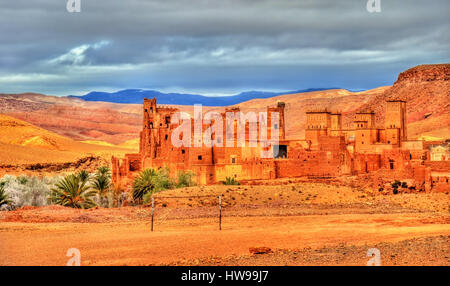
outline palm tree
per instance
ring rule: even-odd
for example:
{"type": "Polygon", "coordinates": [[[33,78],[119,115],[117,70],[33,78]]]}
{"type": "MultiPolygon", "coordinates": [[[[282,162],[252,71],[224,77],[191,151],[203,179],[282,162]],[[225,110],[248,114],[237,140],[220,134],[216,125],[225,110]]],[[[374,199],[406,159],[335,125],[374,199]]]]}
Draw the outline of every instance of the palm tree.
{"type": "Polygon", "coordinates": [[[106,207],[107,201],[105,201],[107,193],[110,191],[110,187],[111,183],[110,177],[106,174],[104,173],[98,172],[93,179],[92,184],[93,189],[97,190],[97,191],[100,196],[101,205],[106,207]]]}
{"type": "Polygon", "coordinates": [[[4,184],[2,183],[0,183],[0,208],[2,205],[6,205],[10,203],[12,202],[9,199],[9,198],[4,189],[4,184]]]}
{"type": "Polygon", "coordinates": [[[108,177],[100,175],[93,177],[92,186],[93,188],[98,191],[98,193],[102,196],[106,194],[109,191],[110,187],[110,180],[108,177]]]}
{"type": "Polygon", "coordinates": [[[132,195],[134,200],[138,202],[141,202],[145,194],[150,193],[154,193],[156,190],[156,184],[157,172],[153,169],[146,169],[142,171],[141,171],[138,176],[135,180],[132,187],[132,195]]]}
{"type": "Polygon", "coordinates": [[[90,174],[86,171],[84,170],[79,171],[76,175],[77,176],[78,176],[81,181],[81,182],[86,183],[88,182],[90,178],[90,174]]]}
{"type": "Polygon", "coordinates": [[[107,177],[111,177],[111,173],[110,169],[106,166],[102,166],[97,169],[97,174],[102,175],[107,177]]]}
{"type": "Polygon", "coordinates": [[[85,180],[79,174],[75,175],[69,175],[60,180],[55,186],[52,190],[50,197],[51,201],[56,204],[76,208],[82,208],[82,209],[94,207],[96,205],[92,198],[97,193],[93,190],[90,190],[85,180]]]}

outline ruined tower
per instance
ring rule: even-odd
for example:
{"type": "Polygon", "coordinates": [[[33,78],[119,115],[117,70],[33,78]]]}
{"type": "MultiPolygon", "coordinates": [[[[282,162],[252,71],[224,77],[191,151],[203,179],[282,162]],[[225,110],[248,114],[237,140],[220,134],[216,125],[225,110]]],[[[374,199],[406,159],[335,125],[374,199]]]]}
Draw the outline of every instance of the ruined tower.
{"type": "Polygon", "coordinates": [[[168,150],[167,146],[169,146],[171,131],[172,131],[170,127],[171,117],[178,109],[167,107],[158,107],[155,98],[151,99],[144,99],[143,125],[143,129],[141,133],[140,153],[142,156],[142,160],[143,166],[151,166],[154,158],[167,158],[168,154],[168,150]]]}
{"type": "Polygon", "coordinates": [[[268,127],[270,130],[272,125],[270,121],[272,112],[277,112],[278,114],[278,118],[279,122],[277,123],[273,123],[273,127],[277,129],[278,129],[279,139],[280,140],[286,139],[285,138],[285,103],[283,102],[277,102],[277,106],[275,107],[267,107],[268,123],[268,127]]]}
{"type": "Polygon", "coordinates": [[[390,144],[399,145],[401,141],[407,141],[406,116],[406,102],[402,100],[388,100],[386,103],[385,128],[386,128],[386,143],[390,144]]]}

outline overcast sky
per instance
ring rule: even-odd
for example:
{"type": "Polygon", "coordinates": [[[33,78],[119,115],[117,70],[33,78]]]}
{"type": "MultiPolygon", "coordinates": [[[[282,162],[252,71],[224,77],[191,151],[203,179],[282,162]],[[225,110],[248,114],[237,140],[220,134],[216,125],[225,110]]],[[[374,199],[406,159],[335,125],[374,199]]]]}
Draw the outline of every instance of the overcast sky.
{"type": "Polygon", "coordinates": [[[81,94],[91,91],[113,91],[128,88],[156,89],[163,91],[191,92],[207,94],[229,94],[246,90],[261,90],[284,91],[308,88],[339,87],[350,89],[367,89],[393,84],[399,72],[419,64],[449,62],[450,48],[449,25],[450,0],[381,0],[381,13],[369,13],[366,9],[367,0],[107,0],[81,0],[81,13],[67,13],[65,0],[0,0],[0,93],[37,92],[56,95],[81,94]]]}

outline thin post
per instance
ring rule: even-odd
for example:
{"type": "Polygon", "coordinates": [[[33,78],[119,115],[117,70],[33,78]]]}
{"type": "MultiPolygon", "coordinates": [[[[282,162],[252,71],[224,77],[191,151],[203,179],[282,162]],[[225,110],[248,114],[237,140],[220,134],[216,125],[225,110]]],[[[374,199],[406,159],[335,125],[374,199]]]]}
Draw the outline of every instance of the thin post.
{"type": "Polygon", "coordinates": [[[221,197],[220,195],[218,196],[219,202],[219,230],[221,230],[222,213],[222,204],[221,197]]]}
{"type": "Polygon", "coordinates": [[[152,204],[151,219],[151,230],[153,233],[154,227],[154,198],[152,195],[152,204]]]}

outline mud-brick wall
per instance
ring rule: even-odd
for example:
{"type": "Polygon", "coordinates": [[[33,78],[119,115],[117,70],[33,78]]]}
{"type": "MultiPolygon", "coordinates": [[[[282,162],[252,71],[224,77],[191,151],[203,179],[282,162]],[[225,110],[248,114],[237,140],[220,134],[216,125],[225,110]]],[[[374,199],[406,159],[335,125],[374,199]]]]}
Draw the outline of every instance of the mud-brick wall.
{"type": "Polygon", "coordinates": [[[240,164],[219,164],[215,165],[215,169],[216,181],[224,181],[228,177],[235,178],[238,180],[247,180],[270,179],[275,179],[275,165],[273,160],[268,160],[260,159],[258,160],[252,160],[244,161],[240,164]]]}
{"type": "Polygon", "coordinates": [[[377,154],[356,154],[354,157],[354,171],[357,173],[363,173],[372,172],[378,170],[382,167],[382,164],[381,155],[377,154]]]}
{"type": "Polygon", "coordinates": [[[254,160],[244,161],[242,165],[243,169],[243,173],[247,174],[248,178],[250,179],[254,178],[263,179],[272,179],[276,178],[276,168],[275,163],[273,159],[261,159],[257,160],[254,160]]]}
{"type": "Polygon", "coordinates": [[[342,136],[321,136],[318,138],[319,142],[319,150],[324,151],[328,151],[337,152],[342,151],[346,149],[345,140],[346,139],[342,136]]]}
{"type": "Polygon", "coordinates": [[[447,182],[439,182],[434,185],[432,191],[435,192],[446,193],[450,192],[450,184],[447,182]]]}
{"type": "Polygon", "coordinates": [[[423,165],[415,164],[416,165],[412,166],[413,172],[413,177],[414,181],[418,184],[422,184],[426,182],[426,181],[430,181],[431,172],[430,168],[423,165]]]}
{"type": "Polygon", "coordinates": [[[206,165],[193,165],[192,168],[191,168],[195,175],[195,179],[197,184],[200,185],[204,185],[211,184],[215,183],[215,166],[213,165],[208,165],[204,164],[206,165]]]}
{"type": "Polygon", "coordinates": [[[426,161],[425,164],[430,171],[432,191],[437,192],[450,192],[450,161],[426,161]]]}
{"type": "Polygon", "coordinates": [[[242,165],[240,164],[217,164],[219,165],[215,165],[215,171],[216,179],[218,182],[223,181],[225,181],[227,177],[234,178],[238,180],[248,179],[248,175],[247,174],[243,174],[242,169],[242,165]]]}
{"type": "MultiPolygon", "coordinates": [[[[390,184],[397,180],[401,181],[409,179],[414,179],[414,183],[415,183],[418,189],[423,185],[424,181],[416,181],[414,178],[414,172],[413,168],[410,168],[406,170],[401,170],[381,169],[375,172],[371,173],[372,181],[372,186],[375,188],[382,187],[388,183],[390,184]]],[[[426,170],[417,169],[416,171],[418,176],[422,177],[426,176],[426,170]]]]}
{"type": "Polygon", "coordinates": [[[212,149],[208,147],[203,146],[201,147],[193,147],[189,148],[189,163],[190,165],[201,164],[212,164],[213,160],[212,155],[212,149]]]}
{"type": "Polygon", "coordinates": [[[341,167],[340,161],[338,158],[334,157],[326,152],[310,152],[309,157],[305,157],[298,159],[285,159],[275,160],[276,172],[277,178],[291,177],[308,176],[336,176],[340,175],[341,167]]]}
{"type": "Polygon", "coordinates": [[[394,169],[397,170],[401,170],[409,168],[410,158],[411,158],[409,150],[403,150],[396,148],[397,149],[388,150],[384,150],[382,154],[382,167],[388,169],[390,169],[390,161],[392,160],[394,164],[394,169]]]}
{"type": "Polygon", "coordinates": [[[450,161],[426,161],[425,164],[428,167],[430,167],[432,171],[445,171],[450,172],[450,161]]]}

